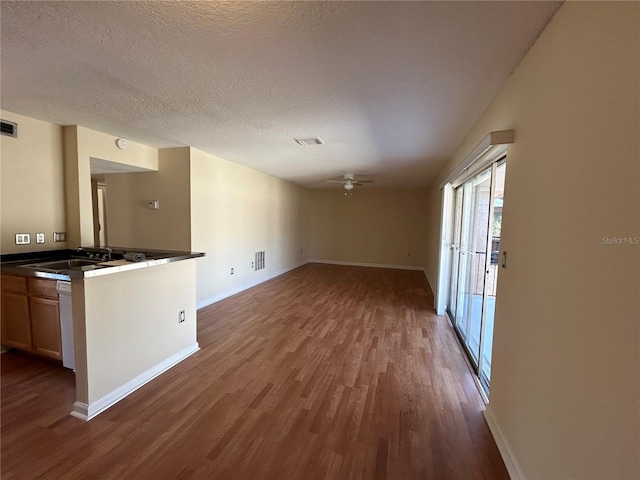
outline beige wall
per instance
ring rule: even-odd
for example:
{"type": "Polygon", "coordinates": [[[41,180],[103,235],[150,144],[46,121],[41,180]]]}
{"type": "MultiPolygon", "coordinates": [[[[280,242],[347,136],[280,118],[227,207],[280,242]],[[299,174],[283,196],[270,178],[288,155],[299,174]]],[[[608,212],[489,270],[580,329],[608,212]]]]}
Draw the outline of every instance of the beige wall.
{"type": "Polygon", "coordinates": [[[109,240],[110,246],[133,247],[155,249],[191,251],[190,208],[190,152],[188,147],[163,149],[158,151],[158,172],[107,174],[105,178],[107,205],[106,209],[109,240]],[[156,210],[148,208],[148,200],[158,200],[160,208],[156,210]]]}
{"type": "Polygon", "coordinates": [[[202,306],[268,279],[297,265],[307,258],[308,191],[290,183],[191,148],[191,229],[192,251],[206,252],[206,257],[197,259],[198,304],[202,306]],[[255,252],[265,250],[266,266],[265,270],[255,271],[251,268],[255,252]],[[231,267],[235,273],[230,275],[231,267]]]}
{"type": "Polygon", "coordinates": [[[91,405],[146,371],[185,349],[196,346],[195,267],[195,260],[188,260],[135,270],[73,281],[72,286],[73,291],[76,356],[76,395],[79,402],[91,405]],[[179,310],[185,310],[185,321],[178,324],[179,310]]]}
{"type": "Polygon", "coordinates": [[[428,222],[426,208],[428,191],[424,189],[356,189],[352,193],[345,195],[343,190],[313,190],[310,194],[310,230],[309,234],[310,258],[317,260],[407,266],[424,267],[425,261],[426,230],[428,222]]]}
{"type": "MultiPolygon", "coordinates": [[[[508,270],[500,270],[494,342],[492,384],[488,412],[496,421],[527,479],[640,479],[640,398],[639,389],[640,245],[603,245],[603,237],[640,237],[640,147],[639,4],[568,2],[562,7],[474,127],[440,178],[444,177],[489,131],[514,128],[516,139],[508,151],[502,247],[509,252],[508,270]]],[[[430,231],[438,231],[440,194],[436,182],[430,195],[430,231]]],[[[437,279],[438,237],[430,234],[427,266],[430,276],[437,279]]]]}
{"type": "Polygon", "coordinates": [[[71,247],[88,246],[94,246],[94,235],[90,161],[92,157],[126,165],[153,170],[158,170],[158,152],[155,148],[129,141],[126,149],[119,149],[116,145],[116,137],[79,126],[66,126],[64,130],[65,183],[67,222],[67,242],[71,247]]]}
{"type": "Polygon", "coordinates": [[[63,134],[60,126],[9,112],[3,111],[0,114],[3,120],[12,121],[18,123],[18,138],[0,136],[1,173],[1,253],[5,254],[66,248],[66,243],[53,243],[53,232],[65,232],[64,164],[62,151],[63,141],[63,134]],[[15,233],[31,233],[31,245],[15,245],[15,233]],[[45,244],[36,244],[36,233],[45,233],[45,244]]]}

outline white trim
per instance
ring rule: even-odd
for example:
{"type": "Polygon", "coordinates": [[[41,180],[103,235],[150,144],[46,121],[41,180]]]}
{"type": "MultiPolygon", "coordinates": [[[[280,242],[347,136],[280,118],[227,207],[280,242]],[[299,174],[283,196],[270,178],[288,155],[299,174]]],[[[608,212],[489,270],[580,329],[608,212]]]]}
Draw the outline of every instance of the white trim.
{"type": "Polygon", "coordinates": [[[198,310],[227,298],[242,292],[286,273],[299,267],[304,265],[310,261],[306,260],[305,261],[295,264],[294,265],[278,271],[273,274],[266,277],[262,277],[259,279],[232,290],[219,294],[214,297],[197,302],[196,307],[198,310]]]}
{"type": "Polygon", "coordinates": [[[434,298],[436,295],[436,291],[434,288],[434,287],[433,283],[426,270],[427,269],[423,269],[424,271],[425,276],[430,287],[432,291],[433,294],[434,292],[434,298]]]}
{"type": "Polygon", "coordinates": [[[433,290],[435,295],[434,302],[434,307],[438,315],[443,315],[446,309],[447,299],[446,297],[449,292],[450,284],[450,254],[451,216],[453,201],[453,189],[450,184],[446,184],[442,190],[441,218],[440,225],[440,243],[438,261],[438,277],[437,292],[433,290]]]}
{"type": "Polygon", "coordinates": [[[510,144],[514,142],[514,130],[504,130],[500,131],[490,132],[450,173],[440,185],[441,190],[446,184],[451,182],[458,178],[465,172],[470,173],[471,167],[478,168],[480,165],[476,163],[481,159],[489,163],[497,156],[501,154],[506,149],[506,145],[510,144]]]}
{"type": "Polygon", "coordinates": [[[514,480],[527,480],[508,441],[504,435],[495,417],[492,413],[489,406],[484,411],[484,416],[500,452],[511,479],[514,480]]]}
{"type": "Polygon", "coordinates": [[[424,267],[418,266],[397,265],[385,264],[381,264],[367,263],[357,262],[339,261],[329,260],[311,259],[308,263],[313,263],[328,264],[337,265],[356,266],[365,267],[380,268],[397,269],[406,270],[425,271],[424,267]]]}
{"type": "Polygon", "coordinates": [[[90,404],[79,402],[75,402],[73,406],[73,410],[70,415],[83,420],[87,421],[93,418],[130,394],[177,364],[199,350],[200,348],[197,342],[185,348],[172,355],[161,362],[138,375],[128,382],[109,393],[98,400],[90,404]]]}

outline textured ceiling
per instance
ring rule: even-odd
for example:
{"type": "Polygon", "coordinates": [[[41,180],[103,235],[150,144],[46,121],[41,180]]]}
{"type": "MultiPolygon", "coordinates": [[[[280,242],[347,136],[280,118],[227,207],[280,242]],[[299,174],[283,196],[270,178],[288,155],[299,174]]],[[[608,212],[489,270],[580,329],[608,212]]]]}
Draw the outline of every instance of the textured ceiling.
{"type": "Polygon", "coordinates": [[[109,2],[17,2],[1,1],[1,108],[63,125],[76,124],[157,147],[189,145],[251,168],[307,186],[329,186],[321,181],[350,171],[373,177],[376,186],[428,186],[558,8],[560,2],[109,2]],[[301,147],[292,138],[319,135],[325,145],[301,147]]]}

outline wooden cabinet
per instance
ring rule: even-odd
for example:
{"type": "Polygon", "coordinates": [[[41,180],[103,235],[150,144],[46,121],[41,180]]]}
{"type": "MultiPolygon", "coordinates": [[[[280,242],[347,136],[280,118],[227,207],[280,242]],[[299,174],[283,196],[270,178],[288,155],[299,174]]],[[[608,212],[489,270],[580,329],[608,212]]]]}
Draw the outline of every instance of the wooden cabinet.
{"type": "Polygon", "coordinates": [[[60,360],[62,359],[61,337],[58,294],[56,288],[56,281],[38,278],[30,278],[8,275],[2,275],[2,319],[1,338],[2,344],[35,353],[44,356],[60,360]]]}
{"type": "Polygon", "coordinates": [[[31,350],[32,341],[31,334],[31,325],[30,316],[29,299],[26,294],[19,294],[2,292],[1,298],[2,306],[2,327],[1,332],[2,344],[13,347],[26,350],[31,350]]]}

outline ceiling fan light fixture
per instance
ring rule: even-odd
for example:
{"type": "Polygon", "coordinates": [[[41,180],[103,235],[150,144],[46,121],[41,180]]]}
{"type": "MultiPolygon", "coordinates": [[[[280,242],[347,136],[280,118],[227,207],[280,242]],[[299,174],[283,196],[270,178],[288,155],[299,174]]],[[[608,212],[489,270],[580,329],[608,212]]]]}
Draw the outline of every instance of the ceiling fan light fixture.
{"type": "Polygon", "coordinates": [[[344,189],[348,191],[352,190],[354,187],[353,183],[349,180],[347,180],[344,184],[344,189]]]}

